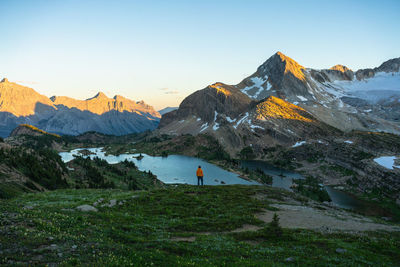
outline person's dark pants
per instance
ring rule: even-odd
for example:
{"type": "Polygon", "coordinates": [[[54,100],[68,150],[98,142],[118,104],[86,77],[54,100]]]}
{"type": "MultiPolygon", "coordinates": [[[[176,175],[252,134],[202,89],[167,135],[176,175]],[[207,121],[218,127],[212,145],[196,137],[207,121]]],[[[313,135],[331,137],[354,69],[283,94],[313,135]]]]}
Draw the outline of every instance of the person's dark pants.
{"type": "Polygon", "coordinates": [[[203,176],[197,176],[198,180],[198,185],[200,185],[200,181],[201,181],[201,185],[203,185],[203,176]]]}

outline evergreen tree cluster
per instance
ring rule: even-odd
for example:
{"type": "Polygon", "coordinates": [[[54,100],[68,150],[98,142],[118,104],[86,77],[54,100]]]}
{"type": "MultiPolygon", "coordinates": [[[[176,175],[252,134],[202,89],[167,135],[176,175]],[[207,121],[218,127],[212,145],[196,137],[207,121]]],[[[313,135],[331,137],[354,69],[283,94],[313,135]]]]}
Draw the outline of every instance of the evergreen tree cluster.
{"type": "Polygon", "coordinates": [[[66,188],[68,186],[67,182],[63,177],[67,170],[59,155],[54,150],[44,149],[33,150],[20,147],[19,148],[5,149],[0,149],[0,164],[2,163],[19,171],[35,182],[48,189],[66,188]]]}

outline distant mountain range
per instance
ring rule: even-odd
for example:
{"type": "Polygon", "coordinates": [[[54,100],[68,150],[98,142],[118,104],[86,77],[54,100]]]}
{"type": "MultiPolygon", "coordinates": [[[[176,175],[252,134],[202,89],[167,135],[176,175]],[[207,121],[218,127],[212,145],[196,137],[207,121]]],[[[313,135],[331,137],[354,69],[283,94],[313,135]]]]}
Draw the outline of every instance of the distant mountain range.
{"type": "Polygon", "coordinates": [[[95,131],[106,134],[120,135],[156,129],[161,116],[153,107],[148,105],[142,101],[136,102],[118,95],[111,98],[100,92],[92,98],[85,100],[78,100],[64,96],[54,96],[49,98],[38,93],[33,89],[10,82],[4,78],[0,83],[0,136],[7,137],[11,132],[15,128],[20,124],[30,124],[51,133],[76,135],[88,131],[95,131]]]}
{"type": "Polygon", "coordinates": [[[161,132],[172,134],[191,134],[208,133],[213,135],[226,147],[236,151],[249,145],[260,150],[277,145],[292,145],[301,140],[324,138],[338,132],[356,130],[380,132],[379,131],[400,134],[400,58],[392,59],[383,63],[377,68],[354,71],[342,65],[336,65],[329,69],[316,70],[304,67],[282,53],[278,52],[257,68],[256,72],[236,85],[229,85],[218,82],[194,93],[184,99],[177,110],[167,113],[162,117],[159,127],[161,132]]]}

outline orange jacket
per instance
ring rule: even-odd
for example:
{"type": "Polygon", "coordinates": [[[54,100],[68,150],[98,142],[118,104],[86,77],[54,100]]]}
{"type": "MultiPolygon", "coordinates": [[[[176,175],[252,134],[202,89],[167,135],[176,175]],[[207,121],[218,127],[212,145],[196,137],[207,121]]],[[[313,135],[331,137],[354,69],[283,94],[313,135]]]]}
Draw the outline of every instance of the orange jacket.
{"type": "Polygon", "coordinates": [[[199,176],[203,176],[203,172],[201,168],[198,168],[196,172],[196,175],[199,176]]]}

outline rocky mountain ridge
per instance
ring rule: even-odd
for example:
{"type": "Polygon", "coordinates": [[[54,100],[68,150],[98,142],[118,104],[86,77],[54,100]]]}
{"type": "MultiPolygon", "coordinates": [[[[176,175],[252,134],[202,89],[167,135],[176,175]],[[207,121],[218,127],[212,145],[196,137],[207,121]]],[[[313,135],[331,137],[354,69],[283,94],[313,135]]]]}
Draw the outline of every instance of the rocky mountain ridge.
{"type": "Polygon", "coordinates": [[[388,60],[375,69],[362,69],[355,72],[342,65],[336,65],[329,69],[317,70],[303,67],[292,59],[278,52],[261,65],[254,74],[245,79],[235,87],[252,99],[259,100],[271,95],[279,97],[294,104],[301,106],[320,120],[344,131],[361,130],[383,131],[400,134],[399,122],[400,112],[400,75],[399,70],[400,58],[388,60]]]}
{"type": "Polygon", "coordinates": [[[260,143],[267,147],[277,143],[285,145],[293,144],[300,138],[306,139],[312,137],[316,137],[315,132],[308,127],[310,121],[294,119],[302,116],[298,113],[305,114],[304,118],[313,118],[313,122],[323,126],[325,133],[317,130],[319,137],[330,136],[334,132],[357,130],[368,131],[385,131],[391,133],[400,133],[400,104],[398,100],[400,96],[400,78],[399,67],[400,58],[386,61],[379,67],[372,69],[353,71],[344,65],[336,65],[329,69],[317,70],[306,68],[278,51],[259,67],[256,72],[236,85],[228,85],[221,83],[216,83],[196,92],[184,99],[178,110],[169,113],[162,117],[159,127],[162,132],[173,134],[194,134],[207,132],[219,138],[223,142],[245,136],[246,141],[233,142],[229,145],[233,150],[237,150],[245,146],[260,143]],[[275,142],[260,142],[260,136],[267,136],[275,142]],[[310,131],[306,134],[298,124],[305,125],[310,131]],[[376,95],[384,99],[366,99],[365,95],[372,98],[376,95]],[[267,119],[262,119],[261,112],[269,114],[267,119]],[[383,95],[382,91],[391,92],[383,95]],[[376,83],[377,87],[373,89],[376,83]]]}
{"type": "Polygon", "coordinates": [[[155,129],[161,116],[154,108],[141,101],[136,102],[121,96],[117,95],[112,98],[108,98],[104,93],[99,93],[92,98],[85,100],[78,100],[63,96],[58,97],[54,96],[50,98],[40,94],[31,88],[10,82],[5,77],[0,83],[0,126],[1,124],[0,136],[6,137],[20,124],[30,124],[49,132],[60,134],[65,134],[76,135],[88,131],[96,131],[107,134],[121,135],[155,129]]]}
{"type": "Polygon", "coordinates": [[[346,186],[355,185],[350,189],[369,194],[374,191],[397,200],[400,186],[399,171],[395,166],[384,167],[375,161],[382,157],[399,158],[400,113],[399,112],[400,76],[398,65],[399,59],[389,60],[376,69],[353,71],[349,68],[338,64],[329,69],[317,70],[306,68],[281,53],[277,53],[258,68],[256,72],[236,85],[216,83],[196,92],[184,99],[178,110],[165,114],[160,121],[159,133],[181,136],[206,134],[214,137],[232,158],[260,159],[280,168],[291,169],[316,178],[325,184],[346,186]]]}
{"type": "Polygon", "coordinates": [[[77,100],[69,97],[63,96],[54,96],[50,98],[53,102],[55,106],[61,105],[70,108],[76,108],[82,111],[89,111],[95,114],[101,115],[102,114],[114,110],[120,112],[135,112],[138,114],[143,114],[147,113],[154,117],[160,117],[160,114],[151,106],[147,105],[144,101],[140,101],[136,102],[122,96],[116,95],[112,98],[108,98],[104,93],[100,92],[93,97],[85,100],[77,100]]]}

